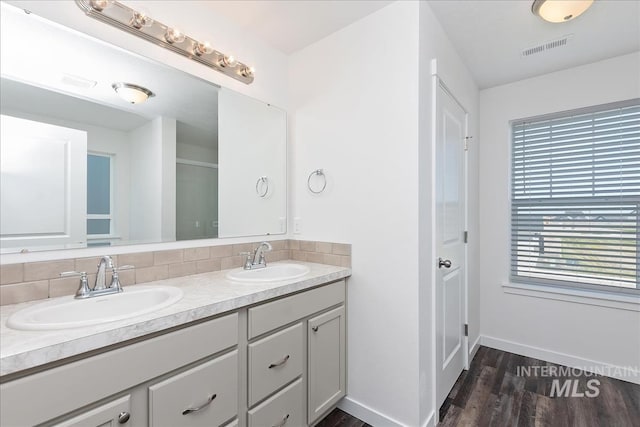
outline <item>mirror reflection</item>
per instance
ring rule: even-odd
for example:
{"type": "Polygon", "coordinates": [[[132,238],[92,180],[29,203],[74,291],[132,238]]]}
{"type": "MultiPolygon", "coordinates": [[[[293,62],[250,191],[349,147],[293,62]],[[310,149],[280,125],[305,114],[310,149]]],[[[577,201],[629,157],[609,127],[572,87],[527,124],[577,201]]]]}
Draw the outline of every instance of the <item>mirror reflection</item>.
{"type": "Polygon", "coordinates": [[[162,65],[2,4],[0,63],[1,133],[0,243],[3,252],[8,252],[285,233],[286,219],[286,113],[277,108],[162,65]],[[37,55],[23,46],[39,46],[37,55]]]}

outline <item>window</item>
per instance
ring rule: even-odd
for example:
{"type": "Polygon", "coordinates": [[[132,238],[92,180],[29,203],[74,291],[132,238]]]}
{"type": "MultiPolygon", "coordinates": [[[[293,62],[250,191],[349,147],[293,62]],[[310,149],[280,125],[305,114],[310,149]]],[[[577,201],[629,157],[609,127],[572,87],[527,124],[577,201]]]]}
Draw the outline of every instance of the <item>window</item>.
{"type": "Polygon", "coordinates": [[[113,234],[112,199],[111,167],[112,161],[111,156],[102,154],[87,154],[87,232],[88,238],[96,238],[107,237],[113,234]]]}
{"type": "Polygon", "coordinates": [[[640,99],[630,101],[512,122],[511,227],[511,280],[578,287],[637,292],[640,288],[638,262],[640,254],[640,99]]]}

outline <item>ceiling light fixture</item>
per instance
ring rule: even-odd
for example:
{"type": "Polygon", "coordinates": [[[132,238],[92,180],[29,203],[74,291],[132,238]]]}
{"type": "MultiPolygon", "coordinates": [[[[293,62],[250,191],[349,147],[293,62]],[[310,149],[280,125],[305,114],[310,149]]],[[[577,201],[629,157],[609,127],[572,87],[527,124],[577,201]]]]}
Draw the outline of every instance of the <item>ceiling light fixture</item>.
{"type": "Polygon", "coordinates": [[[113,83],[112,87],[118,95],[124,100],[132,104],[139,104],[145,102],[148,98],[156,96],[153,92],[146,88],[133,84],[121,82],[113,83]]]}
{"type": "Polygon", "coordinates": [[[147,14],[133,9],[115,0],[76,0],[77,5],[89,16],[135,35],[153,43],[205,65],[239,81],[249,84],[253,82],[255,71],[253,67],[238,61],[234,57],[215,50],[208,42],[201,42],[184,34],[179,30],[151,19],[147,14]]]}
{"type": "Polygon", "coordinates": [[[576,18],[586,11],[592,4],[595,0],[534,0],[531,10],[533,14],[549,22],[556,23],[566,22],[576,18]]]}

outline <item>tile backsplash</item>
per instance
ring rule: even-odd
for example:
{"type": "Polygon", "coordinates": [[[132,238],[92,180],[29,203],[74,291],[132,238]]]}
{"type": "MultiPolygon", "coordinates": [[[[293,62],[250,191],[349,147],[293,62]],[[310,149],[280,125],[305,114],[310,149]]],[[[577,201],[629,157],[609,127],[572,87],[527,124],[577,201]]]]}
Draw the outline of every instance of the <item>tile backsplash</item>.
{"type": "MultiPolygon", "coordinates": [[[[237,244],[112,255],[116,266],[130,265],[135,268],[120,271],[120,279],[123,286],[201,273],[241,267],[244,259],[239,253],[253,250],[259,242],[237,244]]],[[[95,281],[96,271],[100,257],[91,257],[61,260],[0,265],[0,305],[4,305],[74,294],[78,287],[79,277],[60,278],[59,273],[66,271],[87,271],[90,285],[95,281]]],[[[269,241],[274,249],[267,254],[267,261],[280,261],[289,259],[347,267],[351,267],[351,245],[325,242],[290,240],[269,241]]]]}

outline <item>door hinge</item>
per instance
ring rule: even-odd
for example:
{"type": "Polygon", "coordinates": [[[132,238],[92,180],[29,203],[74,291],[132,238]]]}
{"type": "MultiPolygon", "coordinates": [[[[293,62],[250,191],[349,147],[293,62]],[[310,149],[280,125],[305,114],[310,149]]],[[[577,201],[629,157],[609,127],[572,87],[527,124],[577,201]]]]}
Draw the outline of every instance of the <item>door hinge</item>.
{"type": "Polygon", "coordinates": [[[468,231],[464,231],[463,237],[464,241],[464,243],[468,243],[468,231]]]}
{"type": "Polygon", "coordinates": [[[471,136],[466,136],[464,142],[464,150],[468,152],[470,140],[474,137],[471,136]]]}
{"type": "Polygon", "coordinates": [[[467,337],[468,337],[468,324],[465,324],[464,327],[464,336],[467,337]]]}

